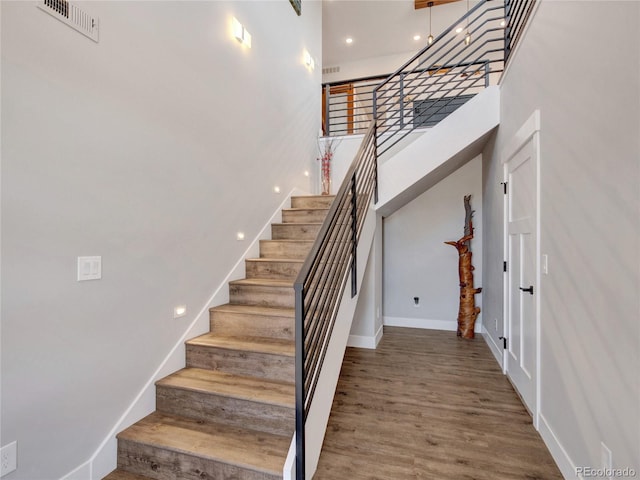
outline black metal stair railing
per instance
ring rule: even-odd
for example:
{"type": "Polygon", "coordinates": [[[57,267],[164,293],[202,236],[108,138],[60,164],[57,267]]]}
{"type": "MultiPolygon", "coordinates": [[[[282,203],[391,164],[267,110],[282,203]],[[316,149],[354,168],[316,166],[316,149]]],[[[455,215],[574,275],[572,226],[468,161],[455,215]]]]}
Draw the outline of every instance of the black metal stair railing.
{"type": "Polygon", "coordinates": [[[352,298],[357,292],[357,252],[358,242],[372,197],[377,201],[377,168],[375,146],[375,125],[371,123],[356,155],[334,199],[316,240],[294,284],[295,294],[296,362],[296,473],[298,479],[305,479],[305,425],[311,403],[314,396],[344,290],[350,277],[352,298]]]}

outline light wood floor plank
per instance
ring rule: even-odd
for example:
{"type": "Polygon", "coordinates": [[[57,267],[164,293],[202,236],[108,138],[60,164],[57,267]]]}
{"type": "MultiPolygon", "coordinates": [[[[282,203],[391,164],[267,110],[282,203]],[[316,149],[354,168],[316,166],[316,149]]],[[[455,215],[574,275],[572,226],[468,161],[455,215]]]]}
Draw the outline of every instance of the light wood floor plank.
{"type": "Polygon", "coordinates": [[[383,339],[376,350],[348,348],[345,357],[315,480],[334,480],[341,477],[356,480],[409,480],[413,479],[462,480],[554,480],[563,478],[532,423],[531,418],[481,338],[470,341],[460,339],[452,332],[385,327],[383,339]]]}

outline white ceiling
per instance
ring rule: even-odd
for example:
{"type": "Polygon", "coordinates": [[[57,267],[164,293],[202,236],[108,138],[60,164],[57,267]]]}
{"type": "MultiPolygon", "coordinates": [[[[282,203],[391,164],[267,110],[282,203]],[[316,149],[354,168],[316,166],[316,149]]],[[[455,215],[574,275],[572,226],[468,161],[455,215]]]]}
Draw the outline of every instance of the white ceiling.
{"type": "MultiPolygon", "coordinates": [[[[429,8],[414,10],[414,0],[323,0],[323,67],[330,67],[353,61],[380,56],[404,53],[410,54],[416,52],[426,45],[426,38],[429,33],[429,8]],[[347,37],[353,38],[353,42],[350,46],[344,42],[347,37]],[[418,33],[423,37],[418,42],[412,38],[418,33]]],[[[432,33],[435,37],[467,11],[467,1],[460,1],[432,8],[432,33]]],[[[471,0],[470,7],[476,4],[478,0],[471,0]]]]}

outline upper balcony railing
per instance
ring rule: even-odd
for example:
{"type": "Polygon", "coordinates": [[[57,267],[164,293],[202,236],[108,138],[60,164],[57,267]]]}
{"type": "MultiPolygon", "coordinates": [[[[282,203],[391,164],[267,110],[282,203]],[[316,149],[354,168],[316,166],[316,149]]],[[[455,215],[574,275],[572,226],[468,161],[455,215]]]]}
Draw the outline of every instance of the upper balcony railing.
{"type": "Polygon", "coordinates": [[[535,4],[535,0],[482,0],[436,38],[433,43],[424,48],[392,74],[385,77],[373,77],[323,84],[323,135],[328,136],[338,136],[364,133],[369,122],[376,118],[378,155],[382,155],[414,129],[433,126],[487,86],[497,84],[508,60],[524,29],[535,4]]]}
{"type": "Polygon", "coordinates": [[[456,22],[442,32],[433,42],[418,53],[374,89],[373,110],[377,125],[377,155],[382,155],[416,128],[434,125],[484,88],[497,82],[504,67],[505,41],[505,29],[507,22],[504,2],[484,0],[478,3],[456,22]]]}

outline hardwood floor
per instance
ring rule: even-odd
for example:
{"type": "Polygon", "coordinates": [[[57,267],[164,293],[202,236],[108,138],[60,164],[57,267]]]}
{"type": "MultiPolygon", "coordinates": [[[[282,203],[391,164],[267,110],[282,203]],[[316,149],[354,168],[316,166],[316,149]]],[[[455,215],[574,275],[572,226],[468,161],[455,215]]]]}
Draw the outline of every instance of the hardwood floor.
{"type": "Polygon", "coordinates": [[[360,479],[507,480],[526,479],[550,480],[563,478],[539,435],[533,427],[531,418],[481,338],[469,341],[460,339],[452,332],[385,327],[383,339],[376,350],[348,348],[345,357],[315,480],[360,479]]]}

